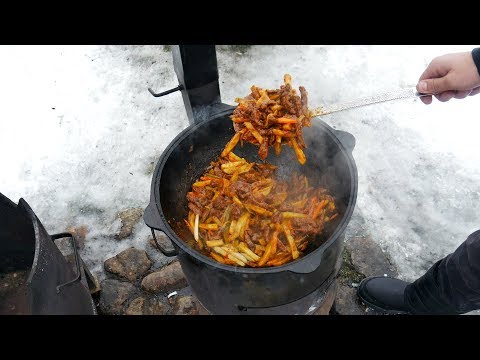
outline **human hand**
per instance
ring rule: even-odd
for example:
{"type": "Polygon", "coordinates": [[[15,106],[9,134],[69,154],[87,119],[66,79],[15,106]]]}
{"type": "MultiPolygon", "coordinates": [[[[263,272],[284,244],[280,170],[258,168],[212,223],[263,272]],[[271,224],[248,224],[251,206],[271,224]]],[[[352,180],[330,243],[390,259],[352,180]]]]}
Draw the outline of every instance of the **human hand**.
{"type": "MultiPolygon", "coordinates": [[[[468,96],[472,96],[480,93],[480,76],[472,56],[471,52],[462,52],[443,55],[435,58],[431,61],[427,68],[421,76],[416,87],[417,91],[423,93],[432,93],[440,102],[445,102],[453,98],[462,99],[468,96]]],[[[426,104],[432,103],[432,96],[424,96],[419,99],[426,104]]]]}

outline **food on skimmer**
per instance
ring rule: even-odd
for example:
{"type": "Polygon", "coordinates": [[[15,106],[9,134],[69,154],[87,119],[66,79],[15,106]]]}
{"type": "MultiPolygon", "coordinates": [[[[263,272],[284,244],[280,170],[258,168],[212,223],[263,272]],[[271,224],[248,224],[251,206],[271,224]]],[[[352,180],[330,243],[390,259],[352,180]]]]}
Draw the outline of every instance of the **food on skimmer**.
{"type": "Polygon", "coordinates": [[[274,146],[277,156],[281,151],[281,146],[285,144],[293,148],[299,162],[304,165],[306,158],[302,150],[306,147],[301,130],[305,126],[311,126],[311,114],[308,108],[307,92],[303,86],[299,87],[300,97],[291,84],[291,76],[287,73],[284,77],[284,84],[279,89],[267,90],[255,86],[251,86],[251,93],[244,98],[235,98],[238,105],[231,116],[236,133],[229,143],[230,148],[228,151],[232,150],[241,139],[259,146],[258,156],[263,160],[267,158],[269,146],[274,146]]]}
{"type": "Polygon", "coordinates": [[[192,187],[192,191],[187,194],[189,214],[185,222],[195,240],[195,248],[219,262],[224,264],[255,267],[276,266],[284,264],[301,256],[314,237],[323,231],[325,223],[334,219],[338,216],[334,199],[325,189],[311,187],[308,180],[304,175],[295,175],[287,182],[274,178],[276,166],[249,162],[230,151],[228,143],[224,153],[192,187]]]}

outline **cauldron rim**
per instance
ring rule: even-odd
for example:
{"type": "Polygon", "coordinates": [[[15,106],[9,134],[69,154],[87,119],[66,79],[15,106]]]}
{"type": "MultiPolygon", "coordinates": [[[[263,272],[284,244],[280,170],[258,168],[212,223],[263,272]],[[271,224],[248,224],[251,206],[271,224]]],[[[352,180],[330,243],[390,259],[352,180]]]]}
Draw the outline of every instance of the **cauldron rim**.
{"type": "MultiPolygon", "coordinates": [[[[171,241],[184,252],[196,259],[201,261],[207,265],[226,271],[234,273],[255,274],[260,274],[277,273],[285,271],[300,272],[306,272],[296,270],[301,266],[310,262],[319,264],[317,258],[321,256],[325,250],[335,243],[344,232],[349,222],[354,210],[356,202],[358,187],[358,176],[356,164],[351,153],[353,149],[349,149],[343,144],[335,133],[343,132],[332,128],[326,123],[318,118],[312,119],[312,127],[317,126],[327,133],[339,148],[343,155],[347,157],[347,162],[351,176],[351,188],[349,200],[343,217],[341,221],[326,241],[316,249],[312,251],[308,254],[295,260],[283,265],[265,268],[254,268],[225,265],[213,260],[187,245],[184,240],[180,238],[172,228],[164,215],[161,203],[160,190],[160,181],[163,170],[172,153],[183,140],[201,127],[224,118],[228,114],[223,114],[206,120],[199,123],[190,125],[177,135],[164,150],[157,164],[152,177],[150,203],[145,212],[152,212],[154,206],[161,223],[156,226],[147,223],[147,216],[144,215],[145,224],[150,227],[164,232],[171,241]]],[[[352,134],[345,133],[352,137],[352,134]]]]}

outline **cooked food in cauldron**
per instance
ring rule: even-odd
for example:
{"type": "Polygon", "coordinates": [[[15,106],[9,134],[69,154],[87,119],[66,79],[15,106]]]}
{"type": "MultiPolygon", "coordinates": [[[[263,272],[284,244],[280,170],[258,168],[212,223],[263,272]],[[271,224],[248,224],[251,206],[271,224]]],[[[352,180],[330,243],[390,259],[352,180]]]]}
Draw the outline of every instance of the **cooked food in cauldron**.
{"type": "Polygon", "coordinates": [[[226,152],[233,150],[239,141],[246,141],[259,146],[258,158],[265,160],[268,155],[269,146],[273,146],[277,155],[281,154],[281,145],[287,145],[293,148],[300,164],[305,164],[306,158],[302,150],[306,147],[302,133],[302,127],[311,126],[311,114],[308,108],[308,94],[303,85],[299,87],[300,97],[291,84],[291,76],[287,73],[284,77],[284,84],[278,89],[266,90],[256,86],[251,86],[251,93],[244,98],[235,98],[238,105],[231,116],[236,133],[226,147],[226,152]]]}
{"type": "Polygon", "coordinates": [[[211,164],[210,169],[192,186],[192,190],[187,194],[189,214],[185,222],[192,234],[195,241],[189,242],[197,249],[221,263],[233,265],[257,267],[282,265],[301,256],[311,240],[323,231],[325,223],[334,220],[338,215],[334,199],[325,188],[315,188],[309,185],[308,179],[302,175],[294,175],[288,182],[275,179],[275,166],[250,162],[231,153],[211,164]]]}
{"type": "Polygon", "coordinates": [[[268,146],[273,145],[278,155],[283,144],[293,146],[299,163],[304,164],[306,159],[302,150],[305,146],[302,134],[302,127],[311,125],[306,90],[300,86],[300,98],[291,86],[291,77],[287,74],[284,78],[285,85],[277,90],[265,90],[252,86],[250,95],[245,98],[236,100],[239,104],[231,116],[236,133],[223,150],[220,156],[192,186],[192,190],[187,193],[189,213],[185,223],[193,237],[188,243],[199,251],[221,263],[236,266],[258,267],[279,266],[302,256],[310,243],[324,230],[325,224],[338,216],[335,200],[325,188],[310,186],[308,178],[301,174],[295,174],[287,181],[277,178],[275,173],[276,167],[270,164],[250,162],[234,154],[233,150],[239,141],[243,140],[259,145],[259,157],[264,160],[268,154],[268,146]]]}

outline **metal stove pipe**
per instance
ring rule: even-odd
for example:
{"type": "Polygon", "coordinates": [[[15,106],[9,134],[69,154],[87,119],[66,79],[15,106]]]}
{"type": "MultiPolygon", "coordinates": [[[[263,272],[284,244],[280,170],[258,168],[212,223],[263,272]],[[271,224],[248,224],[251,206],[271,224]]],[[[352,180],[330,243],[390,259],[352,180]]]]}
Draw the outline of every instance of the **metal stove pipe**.
{"type": "Polygon", "coordinates": [[[221,98],[219,84],[219,78],[215,45],[172,45],[173,65],[180,84],[176,87],[158,94],[149,89],[150,93],[157,98],[179,90],[181,91],[185,107],[190,124],[195,124],[201,122],[229,111],[233,111],[234,107],[221,102],[221,98]]]}

